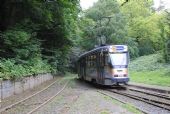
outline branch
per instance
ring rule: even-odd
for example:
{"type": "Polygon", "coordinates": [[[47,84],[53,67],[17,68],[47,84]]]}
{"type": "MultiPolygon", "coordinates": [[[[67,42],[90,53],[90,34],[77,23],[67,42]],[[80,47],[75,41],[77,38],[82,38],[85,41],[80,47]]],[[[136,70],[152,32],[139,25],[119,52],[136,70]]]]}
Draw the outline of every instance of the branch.
{"type": "Polygon", "coordinates": [[[122,6],[128,2],[130,0],[127,0],[120,5],[122,6]]]}

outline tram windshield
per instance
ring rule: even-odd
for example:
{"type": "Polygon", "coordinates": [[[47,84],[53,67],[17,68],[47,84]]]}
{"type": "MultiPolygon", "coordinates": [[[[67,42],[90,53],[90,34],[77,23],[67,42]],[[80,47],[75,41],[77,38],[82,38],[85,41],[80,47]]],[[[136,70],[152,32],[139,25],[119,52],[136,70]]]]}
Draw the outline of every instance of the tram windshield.
{"type": "Polygon", "coordinates": [[[109,53],[110,59],[112,61],[110,61],[112,65],[127,65],[128,61],[127,59],[128,57],[127,53],[111,53],[110,55],[109,53]]]}

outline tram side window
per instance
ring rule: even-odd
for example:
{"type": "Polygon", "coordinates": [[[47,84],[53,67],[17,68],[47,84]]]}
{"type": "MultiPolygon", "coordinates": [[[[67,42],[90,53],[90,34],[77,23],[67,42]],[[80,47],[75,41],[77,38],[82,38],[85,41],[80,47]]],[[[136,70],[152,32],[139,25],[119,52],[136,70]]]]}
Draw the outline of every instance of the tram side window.
{"type": "Polygon", "coordinates": [[[92,55],[92,59],[91,62],[92,62],[91,66],[94,67],[95,67],[96,60],[96,56],[94,55],[92,55]]]}
{"type": "Polygon", "coordinates": [[[90,65],[91,68],[92,64],[92,59],[90,55],[89,57],[90,61],[89,59],[90,65]]]}
{"type": "Polygon", "coordinates": [[[91,67],[91,56],[89,56],[88,55],[87,60],[88,67],[91,67]]]}
{"type": "Polygon", "coordinates": [[[96,58],[95,55],[89,55],[91,56],[87,56],[86,59],[86,63],[88,67],[94,67],[96,62],[96,58]]]}
{"type": "Polygon", "coordinates": [[[90,67],[94,66],[93,65],[93,59],[91,55],[90,57],[90,67]]]}
{"type": "Polygon", "coordinates": [[[95,68],[96,64],[96,55],[93,55],[93,65],[95,68]]]}
{"type": "Polygon", "coordinates": [[[105,54],[104,57],[104,65],[107,66],[108,64],[108,54],[105,54]]]}
{"type": "Polygon", "coordinates": [[[85,57],[87,68],[88,66],[88,57],[87,56],[85,57]]]}
{"type": "Polygon", "coordinates": [[[92,65],[92,56],[90,56],[90,68],[92,65]]]}
{"type": "Polygon", "coordinates": [[[87,63],[87,67],[90,67],[90,60],[88,55],[86,58],[87,62],[86,60],[87,63]]]}
{"type": "Polygon", "coordinates": [[[104,56],[104,54],[100,54],[99,58],[100,56],[99,61],[100,65],[103,66],[105,65],[104,56]]]}

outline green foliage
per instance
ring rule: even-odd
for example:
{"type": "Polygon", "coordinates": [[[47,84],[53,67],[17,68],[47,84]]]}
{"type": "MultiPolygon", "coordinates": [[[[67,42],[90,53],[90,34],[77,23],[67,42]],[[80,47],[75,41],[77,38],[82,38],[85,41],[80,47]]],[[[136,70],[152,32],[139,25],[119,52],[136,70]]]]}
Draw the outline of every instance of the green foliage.
{"type": "Polygon", "coordinates": [[[109,16],[114,16],[116,14],[120,13],[119,6],[119,5],[116,0],[100,0],[96,3],[95,3],[93,7],[87,10],[86,15],[86,17],[93,19],[95,21],[99,21],[101,18],[109,16]]]}
{"type": "Polygon", "coordinates": [[[144,55],[148,55],[154,53],[155,51],[153,46],[153,42],[151,41],[149,40],[151,39],[145,39],[144,41],[144,39],[140,41],[138,48],[140,53],[139,54],[140,56],[144,55]]]}
{"type": "Polygon", "coordinates": [[[38,58],[36,59],[31,60],[27,63],[29,64],[16,64],[15,60],[8,59],[4,59],[0,61],[0,78],[5,79],[15,79],[20,78],[24,76],[34,75],[37,74],[51,72],[52,69],[50,65],[46,62],[41,60],[41,59],[38,58]]]}
{"type": "Polygon", "coordinates": [[[170,77],[169,77],[170,75],[168,71],[169,70],[161,69],[162,70],[156,69],[158,70],[150,71],[141,71],[143,72],[139,71],[138,72],[134,71],[131,71],[130,74],[131,81],[134,82],[148,84],[153,85],[166,86],[170,86],[170,77]]]}
{"type": "Polygon", "coordinates": [[[161,49],[162,49],[160,45],[162,45],[160,41],[161,39],[160,33],[161,35],[159,24],[159,20],[161,19],[161,15],[159,14],[153,13],[151,7],[152,3],[151,1],[143,0],[137,2],[133,0],[132,0],[126,4],[125,5],[122,9],[122,10],[125,14],[127,16],[128,24],[128,36],[135,39],[136,42],[138,43],[139,53],[140,56],[150,54],[161,49]]]}
{"type": "Polygon", "coordinates": [[[27,75],[42,73],[54,71],[52,72],[64,72],[69,63],[68,60],[68,54],[71,46],[73,46],[77,36],[77,18],[79,10],[79,0],[57,0],[53,1],[29,0],[14,1],[10,0],[6,1],[7,0],[2,0],[0,3],[0,58],[2,58],[1,63],[1,70],[0,77],[5,79],[16,78],[27,75]],[[10,63],[9,66],[6,64],[10,63]]]}
{"type": "Polygon", "coordinates": [[[168,40],[167,44],[166,42],[165,53],[166,57],[166,61],[170,63],[170,40],[168,40]]]}
{"type": "MultiPolygon", "coordinates": [[[[169,42],[170,38],[169,13],[164,14],[160,13],[156,13],[151,7],[154,1],[150,0],[143,0],[136,2],[136,0],[131,0],[121,7],[119,3],[120,0],[100,0],[91,8],[80,14],[78,14],[80,10],[79,0],[56,0],[52,1],[44,0],[24,0],[17,1],[9,0],[1,0],[0,5],[0,57],[1,59],[0,78],[9,79],[33,74],[49,72],[51,71],[55,72],[64,72],[68,67],[72,65],[80,53],[91,49],[96,45],[105,44],[127,44],[129,48],[131,58],[135,58],[139,56],[146,55],[162,50],[163,54],[163,60],[159,59],[161,61],[170,62],[169,42]],[[74,54],[73,50],[77,51],[74,54]]],[[[150,63],[156,65],[152,67],[143,66],[154,71],[157,67],[161,69],[164,65],[161,67],[155,63],[150,63]]],[[[146,68],[139,68],[140,70],[146,68]]]]}
{"type": "Polygon", "coordinates": [[[84,16],[81,17],[80,23],[79,27],[80,27],[82,33],[81,35],[82,39],[80,39],[80,46],[84,49],[88,50],[92,48],[96,45],[107,44],[121,44],[125,42],[126,35],[127,31],[126,25],[126,21],[125,17],[120,11],[118,2],[115,0],[100,0],[96,3],[95,3],[93,7],[89,9],[85,12],[84,16]]]}
{"type": "Polygon", "coordinates": [[[5,31],[3,35],[4,42],[3,46],[4,45],[6,49],[4,50],[8,52],[7,55],[2,55],[6,57],[10,56],[10,58],[14,58],[18,61],[21,61],[28,60],[28,59],[40,56],[40,44],[37,39],[34,38],[31,34],[21,30],[17,30],[13,29],[15,30],[9,30],[5,31]],[[7,51],[10,50],[10,53],[7,51]]]}
{"type": "Polygon", "coordinates": [[[142,56],[138,58],[135,60],[131,61],[129,68],[130,66],[130,70],[135,71],[153,71],[157,69],[166,69],[170,68],[170,66],[168,64],[162,63],[157,62],[160,61],[161,57],[162,57],[160,53],[156,54],[153,54],[145,56],[142,56]]]}
{"type": "Polygon", "coordinates": [[[163,19],[162,19],[160,23],[161,31],[162,40],[163,44],[162,43],[163,50],[163,54],[162,52],[163,56],[163,57],[165,61],[166,62],[170,63],[170,22],[169,24],[170,16],[170,12],[166,12],[163,19]]]}
{"type": "Polygon", "coordinates": [[[3,43],[8,44],[6,45],[13,47],[14,46],[18,47],[16,46],[24,45],[26,41],[27,42],[31,37],[31,35],[23,31],[21,31],[9,30],[5,32],[4,35],[4,40],[5,42],[3,43]]]}
{"type": "Polygon", "coordinates": [[[126,41],[127,46],[128,44],[128,48],[130,55],[131,58],[135,58],[139,56],[139,52],[138,45],[134,40],[133,38],[127,38],[126,41]]]}
{"type": "Polygon", "coordinates": [[[157,62],[160,61],[162,55],[159,53],[157,54],[153,54],[145,56],[140,57],[130,62],[130,69],[129,67],[130,77],[132,82],[136,82],[148,84],[151,84],[165,86],[170,86],[170,65],[168,64],[157,62]]]}
{"type": "Polygon", "coordinates": [[[96,43],[94,36],[95,32],[94,34],[95,30],[94,32],[95,21],[92,21],[94,20],[89,18],[83,17],[81,17],[79,21],[79,33],[80,37],[78,39],[77,37],[77,42],[76,46],[78,47],[78,46],[82,48],[82,49],[89,50],[94,47],[94,46],[96,43]]]}
{"type": "Polygon", "coordinates": [[[162,18],[162,14],[155,13],[151,7],[153,5],[153,1],[151,0],[142,0],[137,2],[134,0],[128,1],[125,5],[120,7],[120,3],[115,0],[100,0],[96,3],[95,3],[93,7],[85,11],[84,15],[82,15],[80,19],[80,23],[79,27],[81,31],[80,34],[82,38],[79,39],[79,44],[83,49],[88,50],[92,48],[96,45],[99,45],[103,43],[103,42],[107,44],[127,44],[129,48],[131,58],[135,58],[139,56],[151,54],[157,51],[162,49],[163,42],[162,41],[160,26],[159,22],[162,18]]]}

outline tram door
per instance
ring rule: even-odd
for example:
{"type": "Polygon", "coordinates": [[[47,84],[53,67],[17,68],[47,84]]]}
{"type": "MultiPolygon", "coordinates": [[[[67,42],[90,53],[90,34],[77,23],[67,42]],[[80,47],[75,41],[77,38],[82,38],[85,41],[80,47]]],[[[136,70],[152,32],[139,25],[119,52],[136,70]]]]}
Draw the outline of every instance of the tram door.
{"type": "Polygon", "coordinates": [[[103,58],[103,54],[99,53],[98,52],[97,59],[97,76],[98,74],[97,79],[98,83],[103,84],[104,84],[104,66],[103,62],[104,64],[103,58]]]}

